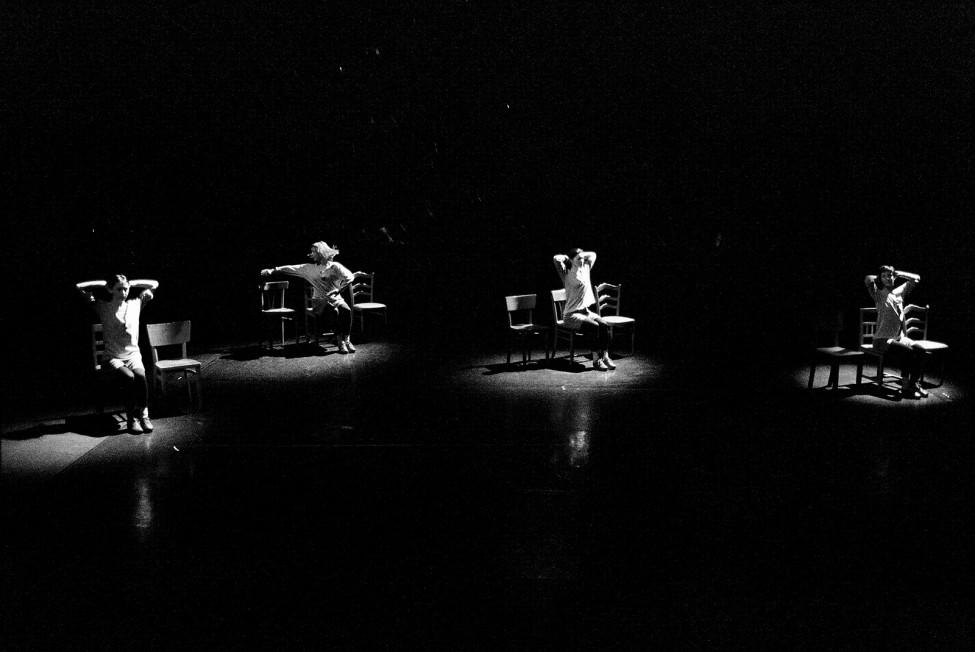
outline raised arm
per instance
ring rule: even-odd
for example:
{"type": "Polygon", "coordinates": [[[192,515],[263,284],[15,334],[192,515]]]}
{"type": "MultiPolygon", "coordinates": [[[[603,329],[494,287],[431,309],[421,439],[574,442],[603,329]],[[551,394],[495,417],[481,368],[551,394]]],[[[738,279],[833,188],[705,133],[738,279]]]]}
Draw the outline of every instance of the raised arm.
{"type": "Polygon", "coordinates": [[[596,258],[596,253],[591,251],[587,252],[583,252],[582,254],[584,264],[589,264],[590,268],[595,264],[596,258]]]}
{"type": "Polygon", "coordinates": [[[565,276],[571,263],[568,257],[563,254],[558,254],[553,257],[553,263],[560,280],[565,276]]]}
{"type": "Polygon", "coordinates": [[[154,292],[159,286],[158,280],[150,279],[135,279],[130,281],[130,289],[137,288],[142,289],[137,298],[140,298],[144,304],[154,299],[154,292]]]}
{"type": "Polygon", "coordinates": [[[895,279],[902,279],[907,281],[893,290],[903,296],[905,296],[910,293],[920,282],[920,277],[918,274],[901,271],[895,271],[894,274],[895,279]]]}
{"type": "Polygon", "coordinates": [[[85,300],[90,303],[94,303],[95,299],[94,293],[97,288],[104,288],[107,282],[103,280],[93,280],[77,283],[76,287],[85,300]]]}

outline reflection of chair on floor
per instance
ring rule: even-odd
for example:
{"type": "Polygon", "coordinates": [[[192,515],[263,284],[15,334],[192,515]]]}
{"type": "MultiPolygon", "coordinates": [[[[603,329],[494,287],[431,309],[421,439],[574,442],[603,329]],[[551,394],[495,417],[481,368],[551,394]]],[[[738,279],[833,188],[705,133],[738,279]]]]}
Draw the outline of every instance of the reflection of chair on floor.
{"type": "Polygon", "coordinates": [[[532,319],[537,300],[537,294],[513,295],[505,297],[508,316],[507,351],[507,364],[510,365],[513,340],[517,338],[522,342],[522,364],[526,363],[531,360],[531,336],[536,335],[541,335],[545,348],[545,358],[549,359],[548,333],[550,329],[546,326],[535,324],[532,319]]]}
{"type": "MultiPolygon", "coordinates": [[[[911,303],[905,309],[905,328],[907,335],[923,348],[928,355],[930,360],[937,359],[939,363],[938,383],[929,386],[940,387],[944,382],[944,376],[945,352],[950,347],[945,343],[934,341],[928,339],[928,320],[930,312],[930,306],[920,306],[911,303]]],[[[930,365],[925,364],[925,376],[930,365]]]]}
{"type": "Polygon", "coordinates": [[[554,325],[554,331],[552,353],[554,359],[557,350],[559,341],[564,340],[568,343],[569,349],[569,361],[574,361],[576,355],[575,350],[575,337],[586,337],[585,333],[565,325],[564,318],[564,308],[566,300],[566,294],[565,289],[558,289],[556,290],[551,290],[551,296],[554,325]]]}
{"type": "Polygon", "coordinates": [[[334,330],[326,331],[322,330],[321,319],[318,312],[314,309],[312,301],[313,293],[313,287],[309,283],[305,283],[304,288],[304,320],[305,342],[308,343],[314,338],[315,344],[319,344],[322,338],[330,338],[333,342],[333,346],[338,346],[338,335],[334,330]]]}
{"type": "Polygon", "coordinates": [[[834,390],[838,389],[839,366],[843,363],[856,363],[858,371],[857,376],[857,383],[861,377],[864,352],[859,349],[851,349],[839,345],[840,333],[844,328],[844,320],[841,312],[838,312],[829,319],[821,319],[817,322],[816,335],[830,333],[832,346],[820,347],[814,349],[809,371],[808,388],[812,389],[816,370],[819,362],[828,363],[830,371],[826,386],[831,386],[834,390]]]}
{"type": "Polygon", "coordinates": [[[191,336],[191,322],[188,321],[148,324],[147,329],[148,340],[151,347],[154,367],[153,373],[154,385],[160,396],[165,396],[167,389],[167,385],[172,379],[178,382],[181,378],[185,384],[190,404],[198,407],[202,405],[201,388],[202,366],[200,362],[187,357],[187,345],[191,336]],[[180,358],[160,358],[158,350],[169,347],[180,347],[180,358]],[[196,384],[195,401],[193,388],[196,384]]]}
{"type": "Polygon", "coordinates": [[[296,311],[285,306],[285,297],[289,285],[289,281],[273,281],[266,282],[259,286],[261,299],[262,334],[260,343],[268,342],[269,348],[273,349],[273,339],[270,333],[270,326],[276,320],[280,325],[281,347],[285,346],[285,322],[291,322],[295,328],[295,337],[297,342],[298,335],[297,328],[296,311]]]}
{"type": "Polygon", "coordinates": [[[366,314],[378,314],[383,317],[384,325],[387,325],[387,308],[386,304],[374,301],[374,288],[375,274],[357,270],[354,274],[354,279],[350,286],[350,307],[354,315],[359,314],[360,331],[364,330],[364,319],[366,314]]]}
{"type": "Polygon", "coordinates": [[[610,336],[615,335],[616,330],[624,330],[629,332],[630,338],[630,356],[635,353],[635,334],[636,322],[634,318],[624,316],[620,314],[621,296],[621,286],[608,283],[602,283],[597,286],[596,292],[599,316],[610,325],[610,336]]]}

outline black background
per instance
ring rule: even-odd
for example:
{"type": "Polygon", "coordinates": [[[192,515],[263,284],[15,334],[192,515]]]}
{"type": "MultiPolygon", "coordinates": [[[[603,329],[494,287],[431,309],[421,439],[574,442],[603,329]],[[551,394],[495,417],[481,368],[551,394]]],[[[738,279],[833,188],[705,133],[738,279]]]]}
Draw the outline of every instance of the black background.
{"type": "Polygon", "coordinates": [[[635,2],[585,3],[193,3],[152,3],[75,2],[5,8],[2,22],[4,187],[9,200],[3,238],[7,328],[18,331],[8,358],[15,365],[70,369],[85,361],[84,311],[72,293],[72,283],[114,272],[159,279],[163,286],[145,321],[192,318],[195,341],[216,343],[249,337],[258,269],[303,261],[309,243],[322,238],[341,247],[340,263],[381,273],[378,292],[418,332],[489,334],[503,323],[500,296],[557,288],[551,255],[577,245],[600,253],[594,279],[624,282],[626,311],[644,320],[646,343],[662,352],[732,350],[772,342],[770,356],[803,341],[815,314],[840,308],[851,319],[867,299],[861,277],[885,262],[923,275],[915,301],[935,305],[934,338],[949,341],[959,356],[970,356],[972,273],[971,9],[965,3],[855,4],[838,10],[792,3],[747,3],[741,7],[635,2]],[[385,244],[377,229],[402,225],[404,245],[385,244]]]}

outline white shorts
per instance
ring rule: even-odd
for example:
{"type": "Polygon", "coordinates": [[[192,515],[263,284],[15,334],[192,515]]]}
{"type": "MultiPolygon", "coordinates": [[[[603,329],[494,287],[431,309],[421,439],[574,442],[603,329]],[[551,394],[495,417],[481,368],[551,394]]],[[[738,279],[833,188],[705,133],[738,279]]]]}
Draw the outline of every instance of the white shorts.
{"type": "Polygon", "coordinates": [[[138,371],[141,370],[144,374],[145,370],[141,356],[137,356],[126,360],[115,358],[108,359],[109,366],[115,371],[124,367],[134,371],[138,371]]]}
{"type": "Polygon", "coordinates": [[[587,309],[586,310],[573,312],[564,316],[564,325],[577,330],[581,328],[583,323],[591,323],[591,320],[598,317],[599,315],[587,309]]]}

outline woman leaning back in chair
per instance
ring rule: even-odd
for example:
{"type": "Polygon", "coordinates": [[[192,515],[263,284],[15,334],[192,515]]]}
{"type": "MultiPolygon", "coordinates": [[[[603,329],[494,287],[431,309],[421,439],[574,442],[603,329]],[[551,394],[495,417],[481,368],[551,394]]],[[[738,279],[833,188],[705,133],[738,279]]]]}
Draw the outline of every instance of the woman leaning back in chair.
{"type": "Polygon", "coordinates": [[[554,256],[553,260],[556,270],[564,284],[566,299],[563,314],[563,321],[567,327],[572,327],[595,336],[597,345],[593,355],[593,368],[599,370],[615,369],[617,365],[609,358],[610,334],[609,325],[598,315],[597,300],[591,284],[590,273],[596,259],[596,254],[575,247],[567,255],[559,254],[554,256]]]}
{"type": "Polygon", "coordinates": [[[873,340],[874,350],[899,359],[903,367],[902,376],[902,395],[907,398],[918,399],[929,395],[921,386],[921,380],[925,355],[924,349],[907,336],[905,326],[904,299],[916,286],[920,281],[920,276],[913,273],[897,271],[893,266],[880,266],[878,275],[867,275],[864,280],[868,292],[874,301],[877,312],[877,322],[873,340]],[[895,282],[902,279],[906,282],[895,287],[895,282]]]}
{"type": "Polygon", "coordinates": [[[340,293],[356,277],[349,269],[333,260],[340,252],[323,241],[317,241],[311,245],[308,255],[311,263],[275,267],[261,270],[261,276],[269,276],[273,274],[280,274],[302,278],[312,286],[312,306],[318,316],[323,316],[327,307],[331,308],[337,318],[338,349],[340,353],[354,353],[355,349],[350,340],[352,321],[352,312],[340,293]]]}
{"type": "Polygon", "coordinates": [[[154,298],[153,290],[157,289],[159,284],[154,280],[140,280],[130,282],[123,274],[112,274],[103,281],[93,281],[76,284],[78,288],[92,305],[103,326],[103,335],[108,366],[127,385],[127,430],[134,435],[153,431],[153,426],[148,414],[148,384],[138,341],[141,308],[154,298]],[[130,289],[141,289],[135,297],[129,297],[130,289]]]}

